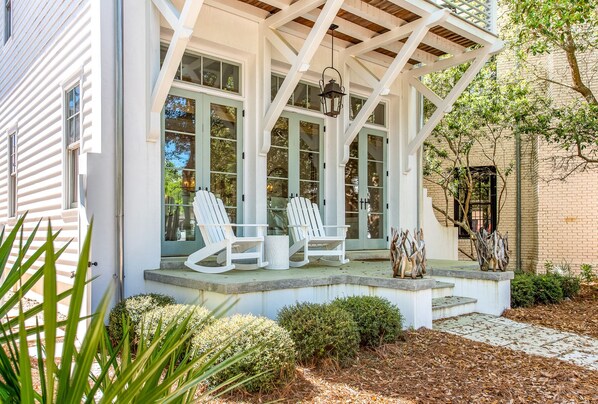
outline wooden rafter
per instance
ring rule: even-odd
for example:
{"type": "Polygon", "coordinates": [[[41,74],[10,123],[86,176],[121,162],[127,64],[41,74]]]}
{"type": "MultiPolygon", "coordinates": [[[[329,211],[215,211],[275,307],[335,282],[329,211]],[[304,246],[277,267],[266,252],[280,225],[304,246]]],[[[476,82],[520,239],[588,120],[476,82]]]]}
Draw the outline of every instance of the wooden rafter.
{"type": "MultiPolygon", "coordinates": [[[[404,29],[395,31],[393,34],[398,36],[409,35],[408,39],[380,80],[375,85],[371,94],[354,119],[345,130],[344,136],[343,155],[341,160],[343,164],[348,160],[349,154],[348,150],[355,137],[375,108],[383,95],[388,94],[390,87],[407,63],[410,57],[430,28],[440,23],[448,18],[449,10],[439,10],[413,23],[407,24],[401,27],[408,27],[411,31],[406,33],[404,29]]],[[[349,46],[343,53],[342,57],[346,59],[353,57],[360,52],[353,52],[349,46]]]]}
{"type": "Polygon", "coordinates": [[[193,28],[203,4],[203,0],[186,0],[180,13],[172,4],[170,0],[153,0],[155,6],[162,13],[172,26],[174,32],[161,68],[153,88],[151,97],[150,120],[150,129],[146,140],[154,142],[160,138],[160,115],[183,55],[190,38],[193,32],[193,28]]]}

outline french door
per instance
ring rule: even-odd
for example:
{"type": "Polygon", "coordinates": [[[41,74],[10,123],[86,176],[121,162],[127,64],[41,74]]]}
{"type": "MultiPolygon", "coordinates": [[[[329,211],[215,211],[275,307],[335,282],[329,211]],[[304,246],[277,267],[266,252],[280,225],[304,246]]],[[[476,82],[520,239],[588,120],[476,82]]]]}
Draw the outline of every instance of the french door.
{"type": "Polygon", "coordinates": [[[288,199],[297,196],[302,196],[321,206],[323,196],[322,181],[323,161],[322,157],[324,120],[295,113],[283,113],[275,125],[271,133],[271,147],[267,157],[267,197],[269,234],[287,234],[287,222],[286,209],[288,199]]]}
{"type": "Polygon", "coordinates": [[[162,256],[187,255],[199,249],[203,244],[197,228],[192,206],[196,190],[208,189],[223,201],[232,222],[240,221],[241,217],[242,129],[242,103],[228,99],[176,89],[172,89],[166,101],[163,112],[162,141],[162,256]]]}
{"type": "Polygon", "coordinates": [[[387,167],[386,133],[380,131],[363,128],[350,146],[350,156],[345,168],[345,224],[350,226],[347,233],[347,240],[346,244],[348,249],[379,249],[386,248],[387,224],[387,197],[386,193],[387,167]]]}

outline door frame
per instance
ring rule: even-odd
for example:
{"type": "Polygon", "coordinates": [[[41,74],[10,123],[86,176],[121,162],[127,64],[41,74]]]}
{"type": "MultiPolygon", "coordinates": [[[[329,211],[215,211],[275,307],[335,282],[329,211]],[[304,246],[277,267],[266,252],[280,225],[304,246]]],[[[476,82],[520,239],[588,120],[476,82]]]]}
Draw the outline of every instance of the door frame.
{"type": "MultiPolygon", "coordinates": [[[[180,88],[172,87],[168,94],[195,100],[196,105],[195,110],[196,117],[195,126],[195,165],[196,179],[195,190],[209,188],[211,171],[210,162],[211,155],[210,140],[210,103],[216,103],[236,107],[238,111],[237,118],[237,222],[242,223],[243,213],[243,187],[244,183],[243,176],[244,161],[242,157],[244,146],[243,102],[238,100],[180,88]]],[[[164,107],[161,112],[160,165],[161,173],[160,177],[161,219],[160,234],[161,248],[161,256],[186,256],[200,249],[205,244],[196,225],[194,229],[196,237],[194,241],[187,242],[179,241],[165,241],[165,202],[164,188],[165,150],[165,112],[164,107]]]]}
{"type": "MultiPolygon", "coordinates": [[[[359,142],[358,157],[358,172],[359,180],[364,179],[365,186],[359,186],[358,199],[366,199],[369,192],[369,185],[367,180],[368,174],[368,147],[367,136],[369,135],[380,136],[383,140],[383,151],[382,194],[382,212],[383,216],[382,229],[382,238],[374,239],[368,239],[367,234],[368,230],[367,223],[367,210],[360,207],[358,216],[359,226],[359,239],[346,239],[346,246],[347,250],[362,250],[383,249],[387,247],[388,239],[388,137],[388,133],[380,129],[367,127],[363,127],[359,132],[357,136],[359,142]]],[[[345,174],[343,171],[343,190],[345,186],[345,174]]]]}

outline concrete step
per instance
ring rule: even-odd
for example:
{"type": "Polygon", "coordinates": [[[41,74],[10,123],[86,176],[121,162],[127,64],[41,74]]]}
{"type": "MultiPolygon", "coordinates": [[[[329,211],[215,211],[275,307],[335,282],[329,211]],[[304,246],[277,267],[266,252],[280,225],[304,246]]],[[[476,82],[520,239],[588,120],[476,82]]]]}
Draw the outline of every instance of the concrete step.
{"type": "Polygon", "coordinates": [[[459,296],[448,296],[446,297],[440,297],[432,299],[433,320],[435,320],[467,314],[474,312],[477,299],[459,296]]]}
{"type": "Polygon", "coordinates": [[[432,289],[432,296],[433,298],[437,298],[448,297],[453,295],[454,283],[436,281],[436,282],[432,289]]]}

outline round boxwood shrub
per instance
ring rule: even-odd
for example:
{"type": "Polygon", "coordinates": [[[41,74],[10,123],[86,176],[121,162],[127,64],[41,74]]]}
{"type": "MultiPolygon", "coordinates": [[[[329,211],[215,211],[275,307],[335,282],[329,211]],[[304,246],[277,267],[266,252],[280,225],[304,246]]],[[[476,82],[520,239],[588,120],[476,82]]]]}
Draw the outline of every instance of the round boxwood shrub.
{"type": "Polygon", "coordinates": [[[212,324],[215,320],[210,311],[203,307],[194,305],[176,304],[170,304],[147,312],[137,326],[136,332],[138,336],[143,338],[148,344],[157,337],[158,325],[163,330],[174,322],[180,324],[189,317],[189,321],[187,324],[187,330],[195,334],[199,333],[202,329],[212,324]]]}
{"type": "Polygon", "coordinates": [[[563,299],[563,293],[560,283],[556,277],[551,275],[540,275],[533,278],[535,290],[535,302],[539,304],[552,304],[561,302],[563,299]]]}
{"type": "Polygon", "coordinates": [[[532,276],[525,274],[517,274],[511,282],[511,308],[524,307],[529,307],[535,304],[535,285],[532,276]]]}
{"type": "Polygon", "coordinates": [[[325,304],[301,303],[296,305],[284,307],[278,314],[278,323],[288,331],[296,346],[299,361],[303,363],[316,363],[322,360],[331,358],[342,366],[355,356],[359,348],[360,339],[357,324],[351,314],[337,305],[325,304]]]}
{"type": "Polygon", "coordinates": [[[217,385],[235,376],[242,374],[247,378],[259,375],[243,385],[246,390],[252,392],[261,391],[266,392],[291,378],[294,374],[296,352],[294,343],[288,332],[273,321],[263,317],[256,317],[252,315],[235,315],[215,321],[212,325],[205,328],[193,338],[192,345],[195,355],[201,356],[206,355],[205,361],[211,360],[214,355],[222,349],[224,350],[216,360],[216,364],[245,352],[249,352],[242,356],[240,360],[211,377],[210,383],[217,385]]]}
{"type": "Polygon", "coordinates": [[[579,278],[568,275],[560,275],[552,274],[552,276],[556,278],[560,285],[562,292],[564,298],[572,298],[578,295],[580,290],[580,282],[579,278]]]}
{"type": "Polygon", "coordinates": [[[109,323],[108,328],[109,334],[113,342],[120,342],[123,337],[123,320],[128,321],[129,327],[129,340],[133,342],[136,338],[135,332],[140,321],[145,313],[156,308],[176,303],[173,297],[160,294],[155,294],[140,294],[124,299],[115,306],[110,313],[109,318],[109,323]]]}
{"type": "Polygon", "coordinates": [[[351,313],[356,323],[359,332],[361,345],[366,346],[378,346],[384,343],[394,342],[401,335],[402,329],[402,317],[398,308],[386,299],[373,296],[353,296],[337,299],[331,303],[351,313]]]}

